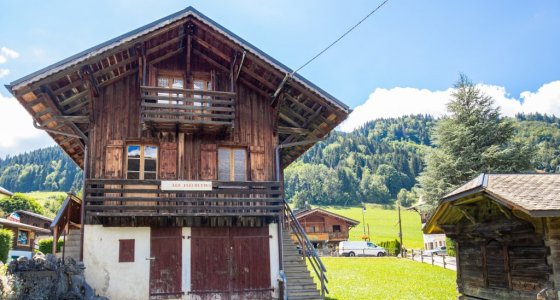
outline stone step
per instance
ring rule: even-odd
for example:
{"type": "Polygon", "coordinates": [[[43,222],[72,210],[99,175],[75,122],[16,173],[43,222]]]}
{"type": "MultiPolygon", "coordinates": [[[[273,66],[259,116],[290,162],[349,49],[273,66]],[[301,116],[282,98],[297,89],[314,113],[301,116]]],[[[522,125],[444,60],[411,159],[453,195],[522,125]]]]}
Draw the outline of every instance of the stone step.
{"type": "MultiPolygon", "coordinates": [[[[297,299],[293,297],[321,297],[320,293],[316,290],[302,291],[294,290],[296,291],[290,291],[288,288],[288,298],[291,299],[297,299]]],[[[308,298],[298,298],[301,299],[310,299],[308,298]]]]}

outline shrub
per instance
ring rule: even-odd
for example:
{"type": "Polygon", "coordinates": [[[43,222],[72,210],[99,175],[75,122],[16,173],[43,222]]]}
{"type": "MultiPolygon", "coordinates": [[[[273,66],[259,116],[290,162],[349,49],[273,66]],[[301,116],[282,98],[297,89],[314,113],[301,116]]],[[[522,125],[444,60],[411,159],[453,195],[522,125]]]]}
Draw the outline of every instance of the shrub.
{"type": "MultiPolygon", "coordinates": [[[[39,247],[39,251],[40,251],[45,254],[50,253],[52,253],[52,249],[53,239],[51,236],[51,238],[47,238],[40,241],[39,241],[38,245],[39,247]]],[[[57,252],[59,252],[64,243],[63,240],[59,239],[57,243],[57,252]]]]}
{"type": "Polygon", "coordinates": [[[12,248],[12,243],[14,236],[13,232],[11,230],[7,229],[0,229],[0,260],[5,263],[7,262],[8,258],[9,252],[12,248]]]}
{"type": "Polygon", "coordinates": [[[391,241],[386,241],[379,243],[379,245],[387,250],[388,255],[396,256],[399,255],[399,254],[401,250],[401,246],[398,240],[395,240],[391,241]]]}
{"type": "Polygon", "coordinates": [[[43,208],[35,199],[24,194],[20,193],[14,193],[11,197],[4,199],[0,201],[0,208],[5,214],[9,214],[17,210],[26,210],[34,212],[40,214],[44,214],[43,208]]]}
{"type": "Polygon", "coordinates": [[[456,252],[455,241],[449,238],[446,238],[446,243],[447,255],[454,257],[456,256],[456,252]]]}

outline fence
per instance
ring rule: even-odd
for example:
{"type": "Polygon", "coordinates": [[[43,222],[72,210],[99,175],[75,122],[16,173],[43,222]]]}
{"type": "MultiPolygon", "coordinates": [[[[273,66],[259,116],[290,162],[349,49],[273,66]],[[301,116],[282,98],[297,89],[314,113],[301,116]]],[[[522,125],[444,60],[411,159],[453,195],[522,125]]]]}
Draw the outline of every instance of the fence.
{"type": "Polygon", "coordinates": [[[439,255],[432,252],[426,253],[426,251],[422,250],[407,249],[403,249],[403,257],[411,260],[429,264],[442,267],[446,269],[456,270],[457,266],[456,265],[456,258],[451,256],[445,255],[439,255]]]}

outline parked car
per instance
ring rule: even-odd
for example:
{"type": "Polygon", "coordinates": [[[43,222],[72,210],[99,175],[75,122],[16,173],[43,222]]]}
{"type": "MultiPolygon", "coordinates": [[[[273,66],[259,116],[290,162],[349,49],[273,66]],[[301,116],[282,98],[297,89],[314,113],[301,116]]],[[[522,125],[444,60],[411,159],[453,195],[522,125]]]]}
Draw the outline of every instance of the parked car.
{"type": "Polygon", "coordinates": [[[363,241],[343,241],[339,243],[339,255],[352,257],[357,256],[387,256],[387,251],[383,248],[374,244],[374,243],[363,241]]]}
{"type": "Polygon", "coordinates": [[[440,246],[442,247],[437,247],[433,249],[425,251],[424,252],[425,255],[432,255],[432,252],[435,255],[447,255],[447,253],[446,246],[440,246]]]}

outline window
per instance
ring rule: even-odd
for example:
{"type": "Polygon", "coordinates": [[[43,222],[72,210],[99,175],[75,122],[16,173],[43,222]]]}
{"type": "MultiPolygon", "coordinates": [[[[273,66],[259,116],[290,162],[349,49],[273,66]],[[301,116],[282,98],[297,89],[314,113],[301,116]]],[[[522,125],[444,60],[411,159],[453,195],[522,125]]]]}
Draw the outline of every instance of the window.
{"type": "Polygon", "coordinates": [[[124,240],[119,240],[119,262],[134,262],[135,246],[135,240],[133,239],[122,239],[124,240]]]}
{"type": "Polygon", "coordinates": [[[314,226],[310,226],[309,229],[310,234],[311,233],[315,233],[316,231],[316,227],[314,226]]]}
{"type": "Polygon", "coordinates": [[[218,150],[218,180],[223,181],[247,181],[247,158],[246,149],[238,148],[220,147],[218,150]]]}
{"type": "MultiPolygon", "coordinates": [[[[195,77],[193,81],[193,90],[198,91],[211,91],[212,89],[212,81],[207,78],[197,78],[195,77]]],[[[195,94],[194,97],[196,99],[210,99],[210,96],[206,95],[204,96],[199,94],[195,94]]],[[[209,103],[195,102],[192,104],[195,106],[209,106],[209,103]]]]}
{"type": "Polygon", "coordinates": [[[28,231],[19,229],[18,231],[17,244],[20,245],[26,246],[30,244],[30,232],[28,231]]]}
{"type": "MultiPolygon", "coordinates": [[[[162,74],[158,74],[157,81],[157,86],[165,88],[184,89],[184,82],[183,75],[179,73],[168,74],[164,73],[162,74]]],[[[165,93],[159,92],[157,96],[179,97],[183,97],[183,94],[179,93],[165,93]]],[[[173,104],[177,104],[179,101],[174,101],[170,99],[169,100],[165,99],[166,100],[158,100],[158,103],[173,104]]]]}
{"type": "Polygon", "coordinates": [[[333,232],[341,232],[341,228],[340,225],[333,225],[333,232]]]}
{"type": "Polygon", "coordinates": [[[158,147],[150,145],[128,145],[127,150],[127,179],[156,179],[157,169],[157,159],[158,147]]]}

